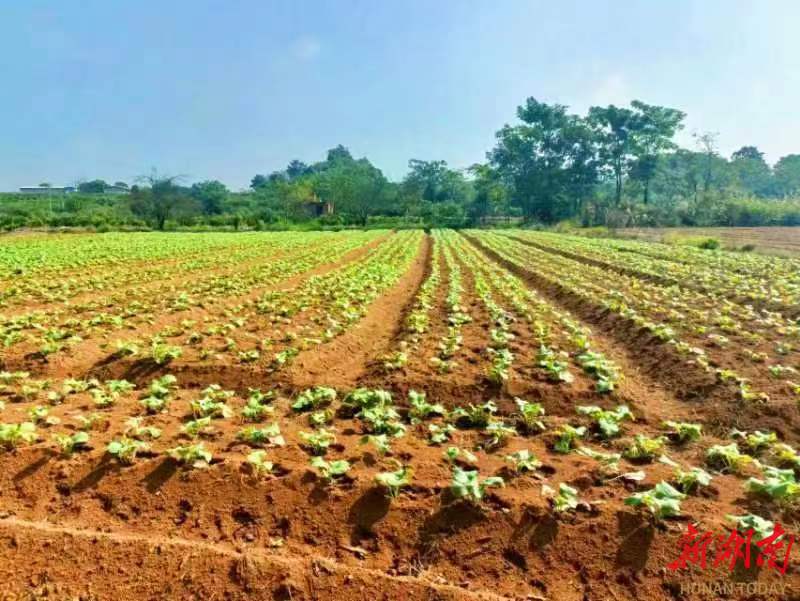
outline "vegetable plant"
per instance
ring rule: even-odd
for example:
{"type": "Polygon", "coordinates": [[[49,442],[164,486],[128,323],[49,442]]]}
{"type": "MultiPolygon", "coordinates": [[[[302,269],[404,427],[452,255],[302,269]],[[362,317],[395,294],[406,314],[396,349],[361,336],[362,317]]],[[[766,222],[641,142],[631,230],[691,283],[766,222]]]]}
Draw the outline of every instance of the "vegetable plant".
{"type": "Polygon", "coordinates": [[[682,493],[666,482],[662,481],[657,484],[650,490],[636,493],[625,499],[625,504],[630,506],[639,507],[643,507],[649,510],[652,515],[656,520],[660,520],[664,518],[679,516],[681,508],[681,501],[687,497],[682,493]]]}
{"type": "Polygon", "coordinates": [[[457,466],[453,467],[452,481],[450,486],[450,490],[455,499],[464,499],[477,504],[481,502],[485,496],[487,489],[491,488],[502,487],[505,485],[503,478],[497,476],[480,479],[478,470],[464,470],[457,466]]]}

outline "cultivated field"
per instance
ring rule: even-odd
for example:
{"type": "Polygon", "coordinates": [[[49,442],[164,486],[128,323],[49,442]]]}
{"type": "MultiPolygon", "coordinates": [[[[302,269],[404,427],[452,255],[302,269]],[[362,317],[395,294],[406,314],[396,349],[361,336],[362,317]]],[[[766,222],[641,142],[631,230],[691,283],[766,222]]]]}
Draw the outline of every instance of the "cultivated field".
{"type": "Polygon", "coordinates": [[[725,249],[735,250],[750,246],[756,251],[771,254],[790,256],[800,256],[800,227],[707,227],[705,228],[625,228],[619,230],[619,234],[649,241],[667,242],[671,240],[690,239],[709,237],[718,239],[725,249]]]}
{"type": "Polygon", "coordinates": [[[687,590],[691,583],[761,583],[772,592],[751,594],[745,586],[731,597],[774,598],[800,594],[797,547],[792,548],[785,575],[766,564],[748,569],[716,563],[723,541],[709,547],[708,565],[674,570],[689,523],[726,540],[736,530],[755,529],[754,544],[779,525],[797,534],[800,459],[800,260],[617,240],[595,240],[522,230],[437,231],[316,233],[29,235],[0,242],[0,492],[0,599],[652,599],[717,598],[713,588],[687,590]]]}

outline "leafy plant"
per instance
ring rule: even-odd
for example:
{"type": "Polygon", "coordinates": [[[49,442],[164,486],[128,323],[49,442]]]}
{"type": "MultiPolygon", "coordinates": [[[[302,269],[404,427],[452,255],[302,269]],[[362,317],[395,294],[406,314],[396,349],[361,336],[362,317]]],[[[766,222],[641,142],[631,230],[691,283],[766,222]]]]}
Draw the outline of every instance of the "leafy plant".
{"type": "Polygon", "coordinates": [[[261,476],[271,474],[274,468],[274,464],[270,461],[267,460],[267,455],[266,451],[262,449],[259,449],[247,454],[246,461],[256,475],[261,476]]]}
{"type": "Polygon", "coordinates": [[[451,492],[456,499],[465,499],[474,503],[480,503],[485,496],[487,489],[491,488],[502,487],[505,485],[503,478],[495,476],[486,478],[481,481],[478,470],[464,470],[456,466],[453,469],[453,475],[450,487],[451,492]]]}
{"type": "Polygon", "coordinates": [[[351,467],[350,463],[345,460],[336,460],[329,462],[318,456],[316,456],[311,458],[310,465],[318,471],[322,478],[328,481],[340,478],[348,473],[351,467]]]}
{"type": "Polygon", "coordinates": [[[196,444],[180,446],[175,447],[167,451],[168,455],[177,462],[183,465],[191,467],[196,469],[200,469],[208,467],[212,460],[212,454],[207,450],[202,442],[196,444]]]}
{"type": "Polygon", "coordinates": [[[107,452],[118,460],[121,464],[132,464],[138,453],[148,451],[150,447],[147,443],[125,437],[113,440],[107,445],[107,452]]]}
{"type": "Polygon", "coordinates": [[[279,425],[275,423],[268,426],[260,428],[254,426],[243,428],[236,437],[252,445],[268,444],[275,446],[281,446],[285,445],[285,440],[281,433],[279,425]]]}
{"type": "Polygon", "coordinates": [[[568,364],[566,360],[569,357],[567,353],[555,351],[545,345],[541,345],[537,354],[537,366],[543,368],[547,373],[550,380],[558,382],[571,383],[574,381],[574,377],[568,370],[568,364]]]}
{"type": "Polygon", "coordinates": [[[540,418],[546,413],[541,403],[529,402],[519,398],[514,399],[518,409],[518,421],[527,433],[540,432],[546,429],[544,423],[540,418]]]}
{"type": "Polygon", "coordinates": [[[79,431],[71,435],[63,434],[61,435],[57,434],[53,437],[63,456],[67,457],[73,454],[76,449],[83,448],[87,446],[89,442],[89,434],[83,431],[79,431]]]}
{"type": "Polygon", "coordinates": [[[756,454],[777,442],[777,435],[773,432],[762,432],[758,430],[751,433],[743,432],[745,431],[734,430],[731,434],[732,439],[733,438],[742,440],[750,452],[756,454]]]}
{"type": "Polygon", "coordinates": [[[662,451],[667,439],[663,437],[659,437],[651,438],[640,434],[635,436],[633,442],[623,451],[623,456],[629,459],[639,461],[652,461],[658,453],[662,451]]]}
{"type": "Polygon", "coordinates": [[[305,390],[299,394],[292,407],[295,411],[304,411],[314,409],[332,403],[337,397],[337,393],[335,389],[328,387],[319,386],[305,390]]]}
{"type": "Polygon", "coordinates": [[[487,448],[496,448],[505,445],[509,437],[516,434],[516,430],[512,427],[507,426],[505,423],[499,420],[492,420],[487,426],[484,431],[487,436],[484,446],[487,448]]]}
{"type": "Polygon", "coordinates": [[[581,415],[587,415],[594,421],[602,438],[610,438],[619,435],[620,431],[619,424],[626,419],[633,421],[634,417],[628,406],[620,405],[614,410],[604,410],[596,406],[581,406],[577,407],[577,413],[581,415]]]}
{"type": "Polygon", "coordinates": [[[498,410],[496,404],[491,400],[479,405],[469,404],[467,408],[458,407],[452,411],[449,416],[450,420],[468,427],[481,428],[485,428],[489,423],[493,416],[498,410]]]}
{"type": "Polygon", "coordinates": [[[433,415],[444,415],[445,411],[444,407],[440,404],[431,404],[427,402],[425,393],[421,393],[411,390],[409,393],[409,417],[412,423],[418,423],[428,418],[433,415]]]}
{"type": "Polygon", "coordinates": [[[702,434],[702,425],[693,423],[670,421],[665,421],[662,425],[667,431],[666,436],[680,444],[698,440],[702,434]]]}
{"type": "Polygon", "coordinates": [[[650,490],[637,493],[625,499],[625,504],[630,506],[647,508],[655,519],[658,520],[668,517],[679,516],[681,508],[680,503],[686,496],[666,482],[662,481],[657,484],[650,490]]]}
{"type": "Polygon", "coordinates": [[[178,358],[182,355],[182,351],[181,347],[166,344],[158,337],[154,337],[151,347],[151,356],[154,362],[159,365],[164,365],[178,358]]]}
{"type": "Polygon", "coordinates": [[[764,479],[749,478],[745,485],[746,490],[751,493],[767,496],[775,500],[785,501],[794,499],[800,496],[800,485],[795,478],[795,473],[793,469],[782,469],[770,466],[764,466],[764,479]]]}
{"type": "Polygon", "coordinates": [[[509,378],[509,371],[514,359],[514,355],[506,348],[500,349],[488,349],[492,358],[492,363],[488,371],[487,375],[490,381],[498,385],[503,383],[509,378]]]}
{"type": "Polygon", "coordinates": [[[439,425],[433,424],[429,424],[428,428],[429,434],[429,442],[432,444],[442,444],[451,438],[452,433],[457,429],[450,424],[439,425]]]}
{"type": "Polygon", "coordinates": [[[396,498],[402,488],[410,484],[413,471],[409,466],[400,466],[398,470],[389,472],[383,472],[376,475],[375,478],[376,483],[384,487],[388,490],[388,494],[390,498],[396,498]]]}
{"type": "Polygon", "coordinates": [[[512,465],[513,469],[519,473],[528,472],[532,472],[541,467],[542,463],[537,459],[533,453],[526,449],[523,449],[505,456],[505,460],[512,465]]]}
{"type": "Polygon", "coordinates": [[[700,487],[705,487],[709,485],[712,479],[710,474],[701,468],[697,467],[692,467],[687,470],[679,467],[675,472],[675,480],[679,489],[684,493],[688,494],[700,487]]]}
{"type": "Polygon", "coordinates": [[[0,444],[7,449],[15,448],[21,443],[32,443],[37,440],[36,425],[30,421],[17,424],[10,424],[0,423],[0,444]]]}
{"type": "Polygon", "coordinates": [[[132,417],[126,421],[125,428],[125,435],[136,439],[142,439],[146,438],[151,439],[158,439],[161,435],[161,431],[159,428],[152,426],[142,426],[142,417],[132,417]]]}
{"type": "Polygon", "coordinates": [[[709,448],[706,453],[706,463],[711,467],[723,471],[729,470],[735,472],[739,472],[745,466],[753,461],[753,457],[741,453],[736,443],[732,443],[728,445],[715,445],[709,448]]]}
{"type": "Polygon", "coordinates": [[[210,434],[213,430],[212,423],[212,419],[210,416],[206,416],[187,421],[181,428],[182,433],[191,438],[197,438],[198,436],[210,434]]]}
{"type": "Polygon", "coordinates": [[[747,514],[743,516],[726,515],[726,518],[736,524],[736,530],[742,533],[748,533],[751,529],[754,533],[754,539],[759,540],[765,539],[774,533],[775,529],[774,523],[755,514],[747,514]]]}
{"type": "Polygon", "coordinates": [[[477,463],[478,459],[473,453],[466,449],[460,449],[457,447],[449,446],[443,454],[444,458],[450,463],[453,463],[462,458],[467,463],[473,464],[477,463]]]}
{"type": "Polygon", "coordinates": [[[557,495],[554,490],[547,485],[543,486],[542,492],[544,496],[550,499],[554,512],[559,513],[575,510],[579,503],[578,490],[564,483],[560,483],[557,495]]]}
{"type": "Polygon", "coordinates": [[[311,451],[314,455],[322,455],[326,453],[331,444],[336,443],[336,435],[331,431],[323,428],[313,432],[300,432],[299,437],[303,442],[311,451]]]}
{"type": "Polygon", "coordinates": [[[583,438],[586,432],[586,427],[574,427],[568,424],[564,424],[554,432],[555,439],[553,443],[553,450],[560,453],[569,453],[575,446],[575,442],[579,439],[583,438]]]}

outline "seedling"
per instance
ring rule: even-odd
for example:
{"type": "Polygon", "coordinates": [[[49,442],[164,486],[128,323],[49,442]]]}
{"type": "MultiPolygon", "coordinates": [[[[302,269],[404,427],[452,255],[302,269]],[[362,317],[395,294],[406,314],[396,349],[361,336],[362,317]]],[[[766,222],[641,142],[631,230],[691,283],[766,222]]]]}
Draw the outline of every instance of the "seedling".
{"type": "Polygon", "coordinates": [[[478,470],[463,470],[456,465],[453,469],[453,476],[450,488],[451,492],[456,499],[464,499],[476,504],[480,503],[485,496],[487,489],[505,486],[503,478],[495,476],[480,480],[478,470]]]}
{"type": "Polygon", "coordinates": [[[457,447],[452,446],[447,448],[443,455],[446,461],[452,464],[461,459],[467,463],[473,464],[477,463],[478,459],[473,453],[466,449],[460,449],[457,447]]]}
{"type": "Polygon", "coordinates": [[[400,466],[398,470],[391,472],[383,472],[376,475],[375,478],[376,483],[386,488],[388,492],[388,496],[393,499],[397,497],[401,489],[410,484],[413,471],[409,466],[400,466]]]}
{"type": "Polygon", "coordinates": [[[680,491],[686,494],[689,494],[698,488],[708,486],[712,480],[712,476],[707,472],[701,468],[695,467],[685,470],[679,467],[675,472],[675,480],[680,491]]]}
{"type": "Polygon", "coordinates": [[[496,448],[506,444],[510,436],[516,435],[516,431],[513,427],[506,426],[504,422],[497,420],[499,421],[491,421],[485,429],[485,433],[488,437],[484,444],[485,448],[496,448]]]}
{"type": "Polygon", "coordinates": [[[123,464],[129,465],[133,463],[138,453],[146,451],[150,448],[148,444],[141,441],[131,439],[123,436],[121,439],[112,440],[107,447],[107,452],[123,464]]]}
{"type": "Polygon", "coordinates": [[[560,483],[557,495],[553,489],[546,485],[542,486],[542,494],[550,500],[554,513],[561,513],[575,510],[579,503],[578,490],[564,483],[560,483]]]}
{"type": "Polygon", "coordinates": [[[666,436],[677,443],[682,444],[698,440],[702,434],[702,425],[693,423],[666,421],[661,426],[667,430],[666,436]]]}
{"type": "Polygon", "coordinates": [[[781,501],[787,501],[792,500],[800,496],[800,483],[796,482],[794,469],[781,469],[766,465],[763,469],[765,477],[763,480],[751,477],[746,482],[745,487],[747,491],[754,494],[767,496],[774,500],[781,501]]]}
{"type": "Polygon", "coordinates": [[[310,465],[317,470],[321,477],[328,482],[342,477],[350,470],[351,466],[349,462],[345,460],[337,460],[328,462],[321,457],[317,456],[311,458],[310,465]]]}
{"type": "Polygon", "coordinates": [[[316,387],[302,391],[296,400],[292,405],[292,409],[296,411],[303,411],[315,409],[329,404],[337,398],[337,394],[335,389],[327,387],[316,387]]]}
{"type": "Polygon", "coordinates": [[[625,499],[625,504],[630,506],[647,508],[656,520],[680,515],[680,502],[687,497],[666,482],[662,481],[657,484],[650,490],[637,493],[625,499]]]}
{"type": "Polygon", "coordinates": [[[756,454],[767,448],[778,441],[775,432],[762,432],[757,430],[751,433],[743,432],[745,431],[734,430],[731,434],[732,438],[742,440],[747,448],[752,454],[756,454]]]}
{"type": "Polygon", "coordinates": [[[22,443],[32,443],[37,440],[36,425],[31,422],[25,422],[18,424],[8,424],[0,423],[0,444],[7,449],[11,449],[16,447],[22,443]]]}
{"type": "Polygon", "coordinates": [[[739,472],[745,466],[754,461],[752,457],[741,453],[736,443],[732,443],[728,445],[715,445],[709,448],[706,453],[706,463],[711,467],[720,471],[726,471],[739,472]]]}
{"type": "Polygon", "coordinates": [[[279,425],[275,423],[262,428],[252,426],[242,429],[236,437],[252,445],[268,444],[274,446],[281,446],[285,445],[285,440],[281,433],[279,425]]]}
{"type": "Polygon", "coordinates": [[[627,449],[623,452],[623,456],[628,459],[638,461],[652,461],[658,453],[662,451],[666,441],[666,437],[658,437],[652,438],[642,435],[636,435],[633,441],[627,449]]]}
{"type": "Polygon", "coordinates": [[[303,442],[305,446],[309,448],[314,455],[322,455],[326,453],[331,444],[336,443],[336,436],[332,431],[322,428],[314,432],[300,432],[299,437],[303,442]]]}
{"type": "Polygon", "coordinates": [[[153,426],[142,426],[142,417],[132,417],[126,421],[125,428],[125,435],[139,440],[146,439],[156,439],[160,437],[162,431],[158,428],[153,426]]]}
{"type": "Polygon", "coordinates": [[[754,540],[761,540],[765,539],[773,534],[775,530],[774,523],[755,514],[748,514],[743,516],[739,516],[727,515],[726,518],[736,524],[736,530],[742,533],[748,533],[751,529],[754,533],[754,540]]]}
{"type": "Polygon", "coordinates": [[[377,434],[375,435],[366,435],[361,438],[360,443],[363,444],[370,444],[375,447],[379,454],[385,455],[391,452],[391,448],[389,438],[386,434],[377,434]]]}
{"type": "Polygon", "coordinates": [[[480,428],[482,429],[486,427],[498,409],[494,402],[490,400],[483,404],[479,405],[470,404],[467,408],[458,407],[451,412],[449,416],[450,420],[468,427],[480,428]]]}
{"type": "Polygon", "coordinates": [[[553,450],[560,453],[569,453],[575,446],[577,440],[583,438],[586,432],[586,427],[574,427],[568,424],[565,424],[554,432],[555,440],[553,443],[553,450]]]}
{"type": "Polygon", "coordinates": [[[207,416],[187,421],[181,428],[183,434],[193,439],[199,436],[210,434],[213,430],[211,417],[207,416]]]}
{"type": "Polygon", "coordinates": [[[89,440],[89,434],[83,431],[79,431],[71,435],[61,435],[57,434],[53,437],[63,457],[69,457],[76,449],[87,447],[89,440]]]}
{"type": "Polygon", "coordinates": [[[439,425],[433,424],[429,424],[428,428],[429,434],[429,442],[432,444],[442,444],[451,438],[452,433],[456,431],[456,428],[450,424],[439,425]]]}
{"type": "Polygon", "coordinates": [[[212,460],[212,454],[206,450],[203,443],[188,445],[178,446],[168,450],[167,453],[172,459],[182,465],[196,469],[200,469],[208,467],[212,460]]]}
{"type": "Polygon", "coordinates": [[[444,407],[440,404],[431,404],[427,402],[425,393],[421,393],[411,390],[409,393],[409,417],[412,424],[418,423],[434,415],[444,415],[445,411],[444,407]]]}
{"type": "Polygon", "coordinates": [[[619,435],[620,431],[620,423],[625,420],[634,420],[633,415],[628,407],[624,405],[619,405],[614,411],[604,410],[596,406],[578,406],[577,413],[581,415],[587,415],[594,421],[601,437],[606,439],[619,435]]]}
{"type": "Polygon", "coordinates": [[[575,377],[568,371],[568,364],[566,360],[569,355],[564,352],[557,352],[553,350],[545,345],[541,345],[536,357],[537,365],[545,370],[550,380],[557,382],[572,383],[575,377]]]}
{"type": "Polygon", "coordinates": [[[546,428],[541,418],[546,413],[541,403],[529,402],[519,398],[514,399],[519,411],[517,416],[520,424],[526,432],[532,433],[544,431],[546,428]]]}
{"type": "Polygon", "coordinates": [[[510,463],[515,471],[519,473],[528,472],[532,472],[541,467],[542,463],[537,459],[533,453],[528,450],[524,449],[505,456],[505,460],[510,463]]]}
{"type": "Polygon", "coordinates": [[[247,454],[246,461],[253,471],[256,476],[263,476],[271,474],[274,468],[274,464],[270,461],[267,460],[267,455],[266,451],[262,449],[259,449],[247,454]]]}

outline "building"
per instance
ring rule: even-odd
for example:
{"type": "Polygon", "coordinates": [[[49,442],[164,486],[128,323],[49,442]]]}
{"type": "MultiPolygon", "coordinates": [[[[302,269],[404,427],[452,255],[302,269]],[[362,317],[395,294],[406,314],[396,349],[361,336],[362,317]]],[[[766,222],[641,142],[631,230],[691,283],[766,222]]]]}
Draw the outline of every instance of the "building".
{"type": "Polygon", "coordinates": [[[28,186],[19,188],[21,194],[38,195],[63,195],[75,192],[75,188],[71,186],[28,186]]]}

